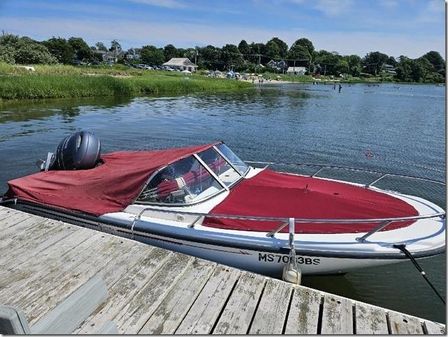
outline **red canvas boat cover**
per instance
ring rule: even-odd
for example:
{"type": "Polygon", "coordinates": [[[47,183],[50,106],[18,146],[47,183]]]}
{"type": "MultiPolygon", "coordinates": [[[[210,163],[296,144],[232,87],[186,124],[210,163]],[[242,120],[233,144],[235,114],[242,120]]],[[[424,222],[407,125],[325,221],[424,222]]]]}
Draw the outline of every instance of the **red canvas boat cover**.
{"type": "MultiPolygon", "coordinates": [[[[283,217],[326,219],[371,219],[414,216],[419,214],[412,206],[397,198],[368,189],[347,184],[309,177],[305,177],[283,173],[278,173],[267,169],[251,178],[245,179],[232,189],[228,197],[211,210],[210,214],[223,214],[274,217],[283,217]]],[[[342,233],[365,232],[376,227],[379,223],[352,224],[318,223],[297,223],[296,228],[296,233],[342,233]]],[[[278,227],[279,222],[237,220],[206,218],[203,225],[211,227],[227,229],[267,232],[278,227]]],[[[408,226],[413,221],[391,223],[385,230],[390,230],[408,226]]],[[[287,227],[281,232],[288,232],[287,227]]]]}
{"type": "Polygon", "coordinates": [[[111,212],[117,212],[123,210],[137,198],[150,175],[159,168],[173,162],[209,148],[216,144],[208,144],[199,146],[151,151],[113,152],[101,156],[103,164],[93,169],[73,171],[66,171],[60,170],[41,172],[9,181],[9,189],[5,196],[39,204],[53,206],[60,208],[78,211],[94,215],[99,215],[111,212]]]}

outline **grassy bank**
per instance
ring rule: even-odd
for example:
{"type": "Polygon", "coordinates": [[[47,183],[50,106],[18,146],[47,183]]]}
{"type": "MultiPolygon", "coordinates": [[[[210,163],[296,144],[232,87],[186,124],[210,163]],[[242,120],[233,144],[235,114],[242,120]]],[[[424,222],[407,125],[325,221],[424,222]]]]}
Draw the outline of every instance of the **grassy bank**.
{"type": "Polygon", "coordinates": [[[121,74],[121,77],[90,73],[89,74],[75,73],[76,67],[67,68],[57,66],[48,69],[42,68],[32,73],[17,73],[1,75],[0,86],[0,98],[4,100],[19,99],[64,98],[111,96],[119,96],[166,95],[172,95],[202,92],[215,92],[237,90],[253,87],[252,85],[238,81],[231,81],[223,79],[212,79],[197,75],[186,76],[180,73],[156,72],[140,72],[136,75],[127,73],[121,74]],[[45,71],[50,71],[54,74],[46,74],[45,71]]]}

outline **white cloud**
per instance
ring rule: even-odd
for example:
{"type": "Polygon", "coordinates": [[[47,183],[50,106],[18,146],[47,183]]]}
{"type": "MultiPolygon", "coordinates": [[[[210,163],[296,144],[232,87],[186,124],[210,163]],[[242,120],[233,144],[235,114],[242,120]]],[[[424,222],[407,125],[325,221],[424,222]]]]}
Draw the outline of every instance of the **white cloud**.
{"type": "Polygon", "coordinates": [[[305,36],[312,41],[317,49],[324,49],[330,51],[336,51],[343,55],[350,54],[357,54],[362,56],[371,51],[380,51],[393,56],[405,55],[412,58],[419,57],[429,51],[434,50],[444,53],[444,37],[389,34],[353,32],[317,32],[299,28],[279,30],[274,28],[268,29],[234,25],[210,25],[178,22],[174,25],[170,22],[166,23],[130,20],[114,20],[113,26],[106,20],[59,19],[21,18],[3,18],[0,22],[0,28],[10,33],[29,36],[39,40],[48,39],[56,33],[60,37],[81,36],[90,44],[100,41],[108,42],[116,38],[124,48],[137,47],[149,44],[161,46],[171,43],[178,47],[204,46],[210,44],[217,46],[222,46],[227,43],[237,44],[243,39],[249,42],[266,42],[275,35],[290,45],[300,36],[305,36]]]}

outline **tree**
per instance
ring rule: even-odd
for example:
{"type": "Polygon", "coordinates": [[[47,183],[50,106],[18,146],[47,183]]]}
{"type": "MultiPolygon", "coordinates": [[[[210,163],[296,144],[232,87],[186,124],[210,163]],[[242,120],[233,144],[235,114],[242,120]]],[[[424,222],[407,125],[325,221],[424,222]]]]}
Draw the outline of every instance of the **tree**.
{"type": "Polygon", "coordinates": [[[225,66],[228,70],[233,69],[241,69],[244,64],[244,59],[237,46],[232,44],[226,44],[222,49],[221,58],[225,66]]]}
{"type": "Polygon", "coordinates": [[[301,46],[305,47],[308,51],[309,54],[312,55],[314,53],[315,49],[312,42],[309,39],[305,38],[301,38],[297,40],[296,40],[293,46],[301,46]]]}
{"type": "Polygon", "coordinates": [[[106,46],[105,46],[103,42],[97,42],[95,45],[97,50],[101,51],[105,51],[106,52],[108,50],[106,46]]]}
{"type": "Polygon", "coordinates": [[[15,51],[14,47],[7,45],[2,45],[0,42],[0,62],[6,62],[4,63],[14,64],[15,62],[15,51]]]}
{"type": "Polygon", "coordinates": [[[178,57],[177,56],[178,51],[174,45],[170,44],[169,44],[165,46],[163,50],[164,56],[165,61],[169,61],[172,58],[178,57]]]}
{"type": "Polygon", "coordinates": [[[346,57],[348,63],[349,69],[349,73],[353,76],[359,76],[362,70],[361,62],[361,58],[357,55],[351,55],[346,57]]]}
{"type": "Polygon", "coordinates": [[[302,38],[295,41],[291,47],[288,52],[288,58],[292,60],[299,61],[298,65],[307,66],[311,66],[313,62],[313,58],[315,49],[311,41],[305,38],[302,38]]]}
{"type": "Polygon", "coordinates": [[[266,51],[266,55],[268,58],[276,60],[281,58],[280,51],[280,49],[276,42],[272,40],[268,41],[265,47],[266,51]]]}
{"type": "Polygon", "coordinates": [[[220,48],[214,47],[213,45],[209,45],[207,46],[199,49],[198,51],[201,56],[199,60],[198,65],[202,68],[217,70],[217,69],[222,70],[224,69],[224,63],[221,59],[221,52],[220,48]]]}
{"type": "Polygon", "coordinates": [[[76,59],[76,60],[81,61],[87,62],[92,60],[93,58],[93,53],[92,51],[87,44],[82,38],[78,37],[70,37],[68,41],[69,44],[72,48],[74,52],[76,59]]]}
{"type": "Polygon", "coordinates": [[[0,59],[9,63],[28,64],[40,64],[42,63],[47,64],[56,63],[57,59],[49,52],[45,45],[27,37],[20,37],[10,34],[5,34],[0,37],[0,59]]]}
{"type": "Polygon", "coordinates": [[[306,47],[300,45],[296,45],[292,47],[291,47],[288,53],[288,59],[295,62],[293,63],[296,65],[308,66],[311,62],[312,57],[306,47]]]}
{"type": "Polygon", "coordinates": [[[389,57],[388,55],[375,51],[377,52],[371,52],[366,55],[362,60],[362,64],[366,72],[376,76],[377,75],[379,74],[384,64],[388,61],[389,57]]]}
{"type": "Polygon", "coordinates": [[[241,41],[238,46],[238,49],[243,56],[243,57],[247,57],[251,52],[250,48],[248,44],[245,40],[241,40],[241,41]]]}
{"type": "Polygon", "coordinates": [[[422,58],[424,58],[430,62],[434,69],[434,71],[439,73],[443,76],[445,76],[445,72],[446,66],[445,62],[441,55],[437,52],[435,51],[431,51],[422,56],[422,58]]]}
{"type": "Polygon", "coordinates": [[[246,58],[249,62],[256,64],[269,62],[268,61],[267,57],[262,56],[266,54],[266,46],[262,43],[256,43],[252,42],[249,46],[250,50],[249,54],[251,55],[246,58]]]}
{"type": "Polygon", "coordinates": [[[197,53],[197,49],[195,48],[187,48],[184,52],[182,56],[188,58],[189,60],[194,62],[197,53]]]}
{"type": "Polygon", "coordinates": [[[411,65],[412,73],[412,80],[416,82],[423,82],[427,81],[427,79],[432,72],[433,68],[432,64],[425,58],[420,58],[413,61],[411,65]]]}
{"type": "Polygon", "coordinates": [[[348,60],[346,58],[342,57],[340,57],[335,66],[335,71],[338,75],[340,74],[344,74],[348,73],[350,69],[348,60]]]}
{"type": "Polygon", "coordinates": [[[140,53],[141,59],[143,63],[153,65],[160,65],[164,63],[165,57],[162,49],[159,49],[154,46],[150,45],[146,45],[148,46],[143,46],[140,53]]]}
{"type": "Polygon", "coordinates": [[[411,81],[412,79],[412,73],[413,69],[412,68],[413,60],[412,60],[407,57],[403,55],[399,57],[399,61],[396,67],[396,71],[397,73],[396,77],[401,81],[411,81]]]}
{"type": "Polygon", "coordinates": [[[288,51],[288,45],[283,41],[277,37],[273,37],[268,43],[272,41],[273,42],[278,46],[279,50],[279,54],[280,58],[286,58],[288,51]]]}
{"type": "Polygon", "coordinates": [[[47,48],[52,55],[57,59],[59,63],[68,64],[72,63],[75,54],[73,49],[66,39],[54,37],[42,43],[47,47],[47,48]]]}
{"type": "Polygon", "coordinates": [[[43,45],[27,37],[22,37],[18,42],[16,46],[15,58],[15,62],[19,64],[39,64],[41,63],[46,64],[50,64],[58,62],[55,57],[51,55],[47,48],[43,45]]]}
{"type": "Polygon", "coordinates": [[[111,41],[111,46],[109,50],[115,53],[115,55],[118,55],[122,50],[122,48],[119,42],[115,39],[111,41]]]}
{"type": "Polygon", "coordinates": [[[341,56],[336,53],[329,52],[325,50],[321,50],[319,51],[314,53],[314,63],[319,65],[320,67],[320,73],[326,75],[337,75],[336,67],[338,63],[341,56]]]}
{"type": "Polygon", "coordinates": [[[396,60],[393,56],[390,56],[386,62],[386,64],[387,64],[391,65],[395,67],[396,66],[398,62],[396,60]]]}

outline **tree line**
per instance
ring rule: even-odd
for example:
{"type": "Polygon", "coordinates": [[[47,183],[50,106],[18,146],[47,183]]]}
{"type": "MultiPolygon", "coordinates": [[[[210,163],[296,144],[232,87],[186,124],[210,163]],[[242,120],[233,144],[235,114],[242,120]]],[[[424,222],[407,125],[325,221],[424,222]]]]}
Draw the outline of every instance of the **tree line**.
{"type": "Polygon", "coordinates": [[[72,37],[68,39],[53,37],[44,41],[36,41],[26,36],[22,37],[10,34],[3,34],[0,38],[0,61],[21,64],[74,64],[85,63],[98,64],[103,62],[105,53],[119,63],[143,63],[151,65],[160,65],[174,57],[186,57],[197,64],[200,69],[218,70],[222,71],[231,70],[237,71],[260,72],[266,71],[283,72],[289,67],[306,67],[307,74],[340,76],[350,75],[356,77],[378,76],[395,80],[413,82],[444,82],[446,75],[445,61],[437,51],[430,51],[418,58],[413,59],[402,55],[396,58],[377,51],[367,53],[363,58],[357,55],[340,55],[336,52],[332,52],[324,50],[316,50],[312,42],[306,38],[301,38],[297,40],[290,46],[276,36],[265,43],[247,43],[244,39],[238,45],[227,44],[220,48],[212,45],[192,48],[177,48],[173,45],[169,44],[162,48],[149,45],[124,51],[118,41],[112,40],[109,48],[102,42],[97,42],[94,46],[90,46],[80,37],[72,37]]]}

